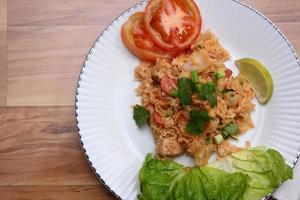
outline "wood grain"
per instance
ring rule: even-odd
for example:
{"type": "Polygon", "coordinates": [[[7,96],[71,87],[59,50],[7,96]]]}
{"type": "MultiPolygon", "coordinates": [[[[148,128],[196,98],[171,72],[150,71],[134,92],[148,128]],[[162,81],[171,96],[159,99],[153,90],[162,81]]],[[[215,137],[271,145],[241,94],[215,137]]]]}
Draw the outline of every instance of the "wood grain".
{"type": "Polygon", "coordinates": [[[7,31],[6,27],[0,27],[0,106],[5,106],[6,104],[6,76],[7,58],[7,31]]]}
{"type": "Polygon", "coordinates": [[[270,19],[271,19],[274,24],[281,30],[288,39],[294,48],[298,55],[300,55],[300,36],[299,38],[300,32],[300,0],[263,0],[265,1],[257,0],[244,0],[245,3],[251,6],[262,13],[270,19]]]}
{"type": "Polygon", "coordinates": [[[7,0],[0,0],[0,28],[6,28],[7,26],[7,0]]]}
{"type": "Polygon", "coordinates": [[[87,163],[81,149],[75,124],[74,113],[74,107],[0,107],[0,185],[10,186],[11,185],[99,185],[97,180],[87,163]]]}
{"type": "MultiPolygon", "coordinates": [[[[121,3],[118,1],[74,1],[69,0],[65,1],[53,0],[34,1],[28,0],[10,0],[8,3],[8,53],[7,76],[7,105],[12,106],[31,106],[54,105],[74,105],[74,97],[75,87],[80,69],[86,55],[97,36],[116,15],[134,3],[133,1],[125,0],[121,3]]],[[[248,0],[246,2],[264,13],[273,20],[279,26],[289,39],[299,54],[300,40],[298,36],[300,33],[300,0],[280,0],[272,1],[248,0]]]]}
{"type": "Polygon", "coordinates": [[[105,188],[98,185],[94,186],[79,185],[77,186],[0,186],[0,195],[1,193],[0,199],[3,200],[110,200],[114,199],[111,193],[108,192],[105,188]]]}
{"type": "MultiPolygon", "coordinates": [[[[275,24],[280,28],[280,29],[286,36],[287,38],[290,42],[293,47],[298,55],[299,57],[300,53],[300,36],[299,38],[300,32],[300,20],[299,21],[293,22],[280,22],[275,24]]],[[[300,15],[299,18],[300,19],[300,15]]],[[[300,8],[299,9],[300,11],[300,8]]]]}
{"type": "Polygon", "coordinates": [[[262,12],[264,15],[268,17],[275,23],[282,22],[280,23],[289,22],[287,23],[294,22],[300,22],[300,1],[298,0],[262,0],[264,1],[258,0],[244,0],[242,1],[251,6],[257,10],[262,12]]]}
{"type": "MultiPolygon", "coordinates": [[[[116,199],[100,184],[87,163],[79,145],[74,118],[74,95],[77,80],[81,66],[90,47],[102,30],[118,15],[138,1],[132,0],[0,0],[0,200],[61,200],[65,199],[82,200],[111,200],[116,199]]],[[[282,30],[296,50],[300,55],[300,0],[243,0],[243,1],[266,15],[282,30]]]]}
{"type": "Polygon", "coordinates": [[[95,26],[69,26],[47,27],[42,26],[40,27],[10,27],[8,31],[8,50],[7,85],[7,106],[54,105],[73,105],[76,85],[81,67],[86,55],[97,36],[99,32],[102,28],[95,26]]]}
{"type": "Polygon", "coordinates": [[[59,26],[82,25],[88,25],[105,26],[116,17],[125,10],[137,2],[133,0],[90,0],[86,1],[82,0],[41,0],[37,1],[27,0],[9,0],[8,5],[8,22],[9,26],[59,26]]]}

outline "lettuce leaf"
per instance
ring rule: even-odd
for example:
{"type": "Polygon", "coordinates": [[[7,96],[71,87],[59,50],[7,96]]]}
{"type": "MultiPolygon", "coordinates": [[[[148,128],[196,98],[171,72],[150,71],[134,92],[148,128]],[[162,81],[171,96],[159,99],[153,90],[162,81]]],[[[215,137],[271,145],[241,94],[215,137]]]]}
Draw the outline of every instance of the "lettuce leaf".
{"type": "Polygon", "coordinates": [[[184,199],[193,200],[240,200],[244,193],[247,186],[247,182],[248,176],[241,173],[235,173],[233,174],[227,173],[221,170],[208,167],[204,167],[200,168],[196,167],[188,170],[185,175],[180,175],[180,178],[176,179],[176,182],[172,184],[168,194],[167,200],[186,200],[184,199]]]}
{"type": "Polygon", "coordinates": [[[248,150],[233,154],[221,160],[210,164],[204,167],[187,168],[171,160],[160,160],[155,158],[150,154],[147,156],[139,175],[140,180],[141,192],[138,196],[138,200],[255,200],[259,200],[270,193],[284,181],[288,179],[292,178],[292,170],[285,162],[282,156],[276,150],[263,148],[252,148],[248,150]]]}
{"type": "Polygon", "coordinates": [[[284,159],[279,152],[273,149],[267,149],[264,147],[255,147],[257,148],[252,148],[246,151],[235,153],[219,161],[209,164],[208,166],[221,169],[227,172],[232,173],[239,172],[245,174],[249,176],[248,186],[242,200],[255,199],[259,199],[269,194],[284,181],[292,178],[292,170],[290,166],[286,165],[284,159]]]}
{"type": "Polygon", "coordinates": [[[181,173],[184,166],[170,160],[162,160],[154,159],[152,155],[148,154],[142,167],[140,171],[139,176],[141,186],[141,190],[142,194],[139,194],[138,197],[139,200],[167,200],[168,191],[173,180],[177,175],[181,173]]]}

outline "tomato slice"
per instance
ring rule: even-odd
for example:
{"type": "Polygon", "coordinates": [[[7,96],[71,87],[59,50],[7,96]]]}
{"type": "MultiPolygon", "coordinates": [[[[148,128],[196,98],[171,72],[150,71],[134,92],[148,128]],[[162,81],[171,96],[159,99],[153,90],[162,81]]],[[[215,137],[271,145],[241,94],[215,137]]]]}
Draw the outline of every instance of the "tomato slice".
{"type": "Polygon", "coordinates": [[[126,23],[122,26],[121,35],[123,42],[128,49],[134,54],[141,59],[146,61],[155,62],[157,58],[165,58],[169,59],[175,56],[177,54],[173,52],[168,52],[158,47],[152,40],[147,33],[145,29],[144,22],[144,13],[142,12],[138,12],[134,14],[133,14],[126,23]]]}
{"type": "Polygon", "coordinates": [[[230,78],[231,77],[233,73],[232,70],[231,70],[228,68],[226,68],[225,72],[225,76],[226,78],[230,78]]]}
{"type": "Polygon", "coordinates": [[[153,119],[156,124],[160,126],[164,126],[164,124],[165,124],[163,119],[162,118],[159,113],[155,112],[152,114],[153,119]]]}
{"type": "Polygon", "coordinates": [[[188,48],[197,38],[201,30],[202,23],[202,19],[198,8],[196,4],[193,0],[150,0],[146,7],[145,14],[145,26],[150,36],[155,43],[160,47],[167,50],[180,50],[188,48]]]}

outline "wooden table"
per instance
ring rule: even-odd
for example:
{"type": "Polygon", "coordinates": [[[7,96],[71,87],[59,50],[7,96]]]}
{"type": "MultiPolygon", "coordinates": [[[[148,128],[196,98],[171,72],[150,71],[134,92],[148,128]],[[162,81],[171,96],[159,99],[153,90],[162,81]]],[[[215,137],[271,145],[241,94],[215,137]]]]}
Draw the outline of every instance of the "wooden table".
{"type": "MultiPolygon", "coordinates": [[[[77,80],[84,58],[93,42],[104,28],[120,13],[137,2],[131,0],[0,0],[0,200],[54,199],[91,200],[95,199],[110,200],[115,198],[98,181],[86,161],[78,141],[74,116],[74,97],[77,80]]],[[[300,50],[300,0],[245,0],[245,2],[262,12],[274,22],[284,32],[299,54],[300,50]]]]}

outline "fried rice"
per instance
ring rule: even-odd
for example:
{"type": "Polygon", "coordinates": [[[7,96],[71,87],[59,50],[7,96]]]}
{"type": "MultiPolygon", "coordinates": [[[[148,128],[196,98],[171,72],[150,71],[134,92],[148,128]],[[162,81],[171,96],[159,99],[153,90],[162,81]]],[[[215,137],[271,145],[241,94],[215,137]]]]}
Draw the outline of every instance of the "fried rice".
{"type": "Polygon", "coordinates": [[[156,148],[156,154],[163,157],[174,157],[186,153],[194,157],[197,165],[205,165],[212,154],[216,151],[219,158],[235,152],[240,151],[242,148],[231,145],[227,140],[220,145],[210,141],[210,139],[221,133],[225,126],[231,123],[237,123],[241,135],[249,129],[254,127],[250,114],[256,108],[253,103],[254,93],[246,79],[240,74],[236,77],[230,76],[225,76],[219,79],[216,85],[217,91],[226,91],[217,93],[217,104],[214,108],[206,101],[202,100],[198,95],[192,94],[192,103],[188,106],[183,106],[178,98],[175,98],[167,94],[161,89],[160,80],[166,76],[176,80],[183,77],[191,78],[191,71],[196,69],[199,75],[201,83],[213,82],[215,73],[220,70],[224,72],[228,70],[224,63],[230,59],[230,55],[228,51],[222,47],[217,38],[209,30],[200,36],[190,49],[182,53],[172,60],[162,59],[158,59],[155,64],[142,61],[136,68],[135,73],[135,77],[140,83],[136,91],[141,98],[142,106],[146,108],[152,113],[149,122],[155,140],[156,148]],[[194,135],[187,132],[186,127],[189,120],[189,115],[190,109],[205,109],[211,118],[200,135],[194,135]]]}

